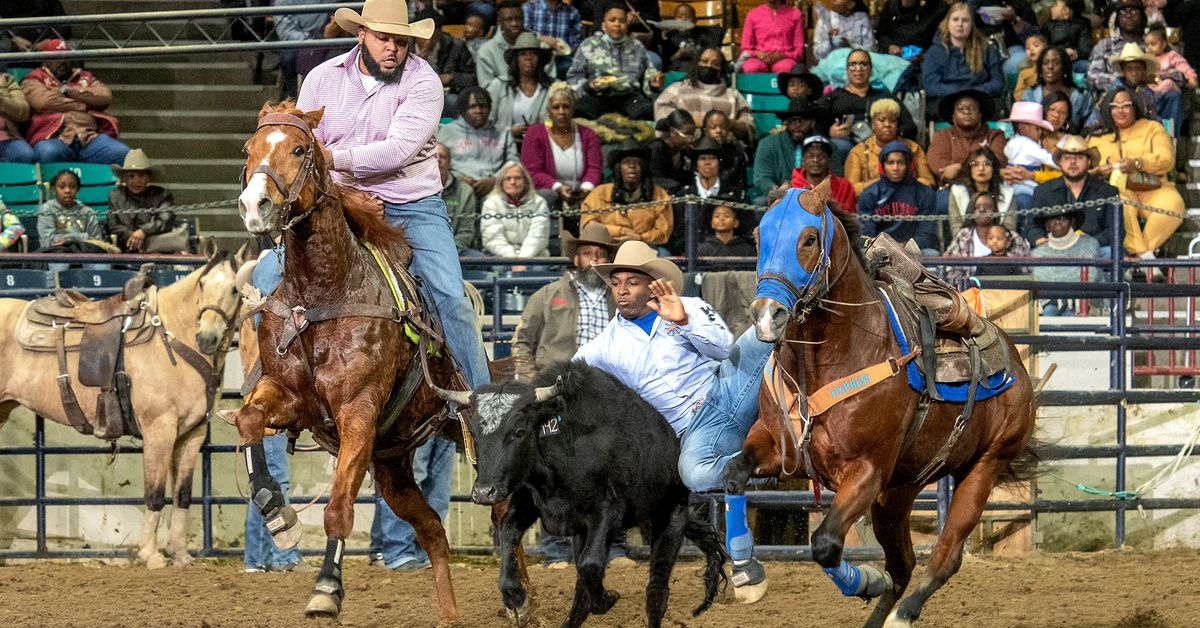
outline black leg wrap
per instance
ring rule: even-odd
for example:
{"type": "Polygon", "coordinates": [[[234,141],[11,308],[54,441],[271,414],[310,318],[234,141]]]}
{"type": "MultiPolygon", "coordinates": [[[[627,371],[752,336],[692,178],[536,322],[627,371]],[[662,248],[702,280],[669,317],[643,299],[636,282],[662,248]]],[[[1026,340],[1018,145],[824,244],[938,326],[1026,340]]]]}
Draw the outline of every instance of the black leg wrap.
{"type": "Polygon", "coordinates": [[[344,553],[344,540],[337,538],[328,538],[327,545],[322,567],[317,577],[315,587],[316,591],[333,595],[339,598],[343,597],[344,592],[342,584],[342,561],[344,553]]]}
{"type": "Polygon", "coordinates": [[[284,506],[283,496],[279,485],[270,475],[265,457],[265,452],[261,442],[244,446],[246,466],[250,481],[253,501],[263,515],[284,506]]]}

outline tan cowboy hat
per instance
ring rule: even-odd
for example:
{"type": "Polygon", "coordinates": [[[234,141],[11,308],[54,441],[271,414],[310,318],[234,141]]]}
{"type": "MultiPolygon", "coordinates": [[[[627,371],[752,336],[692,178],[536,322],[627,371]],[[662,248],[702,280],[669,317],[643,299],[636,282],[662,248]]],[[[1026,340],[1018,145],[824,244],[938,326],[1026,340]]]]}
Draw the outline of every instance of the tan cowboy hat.
{"type": "Polygon", "coordinates": [[[569,259],[573,258],[579,246],[584,245],[595,245],[607,249],[610,256],[615,253],[619,245],[613,242],[607,228],[599,222],[591,222],[581,228],[578,239],[568,231],[564,230],[560,232],[560,238],[563,256],[569,259]]]}
{"type": "Polygon", "coordinates": [[[1056,163],[1060,161],[1062,155],[1067,154],[1081,154],[1086,155],[1089,159],[1089,169],[1094,168],[1100,163],[1100,154],[1097,148],[1090,147],[1086,139],[1077,135],[1064,135],[1057,144],[1053,152],[1053,158],[1056,163]]]}
{"type": "Polygon", "coordinates": [[[408,8],[406,0],[366,0],[361,15],[350,8],[339,8],[332,17],[337,26],[350,33],[356,33],[360,26],[385,34],[404,36],[411,36],[421,39],[429,39],[436,28],[433,19],[425,19],[409,24],[408,8]]]}
{"type": "Polygon", "coordinates": [[[666,279],[672,284],[679,295],[683,295],[683,274],[677,265],[668,260],[659,258],[655,250],[645,243],[640,241],[627,241],[620,246],[612,263],[595,265],[595,270],[608,280],[612,272],[624,270],[632,270],[644,273],[655,279],[666,279]]]}
{"type": "Polygon", "coordinates": [[[1113,70],[1120,73],[1122,64],[1126,62],[1137,61],[1143,61],[1146,65],[1146,69],[1149,74],[1153,74],[1157,73],[1159,68],[1156,57],[1144,52],[1138,44],[1130,42],[1125,44],[1118,55],[1110,56],[1108,60],[1113,70]]]}
{"type": "Polygon", "coordinates": [[[143,149],[132,149],[127,154],[121,167],[111,163],[110,167],[115,175],[119,177],[126,171],[140,171],[157,172],[157,167],[153,166],[143,149]]]}

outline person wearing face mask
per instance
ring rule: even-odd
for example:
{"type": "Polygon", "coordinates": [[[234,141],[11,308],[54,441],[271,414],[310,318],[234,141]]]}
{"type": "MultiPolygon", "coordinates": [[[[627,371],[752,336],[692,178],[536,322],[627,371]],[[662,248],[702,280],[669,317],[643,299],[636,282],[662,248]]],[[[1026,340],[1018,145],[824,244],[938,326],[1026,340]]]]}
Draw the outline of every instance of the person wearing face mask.
{"type": "Polygon", "coordinates": [[[653,114],[653,102],[649,95],[662,89],[664,77],[651,63],[646,49],[640,41],[629,36],[629,11],[624,5],[612,5],[602,10],[599,21],[600,29],[580,45],[567,76],[567,81],[578,94],[577,111],[579,117],[594,120],[606,113],[617,112],[634,119],[650,119],[653,114]]]}
{"type": "MultiPolygon", "coordinates": [[[[54,59],[46,62],[23,78],[21,86],[32,112],[28,135],[28,139],[34,150],[36,161],[40,163],[78,161],[101,164],[120,164],[130,149],[117,139],[119,122],[105,111],[112,101],[111,91],[90,72],[74,66],[67,59],[54,59]]],[[[44,51],[67,51],[72,49],[65,41],[59,39],[46,42],[39,48],[44,51]]]]}
{"type": "Polygon", "coordinates": [[[673,111],[683,111],[691,115],[696,125],[701,125],[707,112],[716,110],[726,115],[736,136],[748,138],[754,127],[754,120],[749,104],[741,93],[729,87],[726,82],[728,70],[727,62],[718,48],[706,48],[701,52],[698,63],[690,70],[686,78],[666,88],[654,103],[654,119],[663,120],[673,111]]]}

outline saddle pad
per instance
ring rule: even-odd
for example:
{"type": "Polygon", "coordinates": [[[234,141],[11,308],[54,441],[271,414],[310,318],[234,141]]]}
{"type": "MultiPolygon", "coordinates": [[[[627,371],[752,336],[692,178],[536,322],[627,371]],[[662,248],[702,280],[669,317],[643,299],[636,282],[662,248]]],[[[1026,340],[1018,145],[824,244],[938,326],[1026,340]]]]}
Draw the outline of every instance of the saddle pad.
{"type": "MultiPolygon", "coordinates": [[[[34,301],[25,307],[16,325],[14,334],[19,346],[26,350],[38,352],[55,352],[61,331],[51,325],[42,323],[43,316],[33,312],[34,301]]],[[[153,328],[146,319],[145,312],[141,311],[135,316],[130,328],[125,334],[126,347],[145,343],[153,337],[153,328]]],[[[67,351],[78,351],[83,337],[85,326],[72,323],[67,329],[65,346],[67,351]]]]}

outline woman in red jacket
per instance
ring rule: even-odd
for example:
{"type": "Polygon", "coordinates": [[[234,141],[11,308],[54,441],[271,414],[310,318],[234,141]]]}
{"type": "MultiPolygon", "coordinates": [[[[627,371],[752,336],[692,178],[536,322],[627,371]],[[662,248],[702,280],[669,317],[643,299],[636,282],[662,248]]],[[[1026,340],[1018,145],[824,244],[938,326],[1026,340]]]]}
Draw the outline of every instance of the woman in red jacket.
{"type": "MultiPolygon", "coordinates": [[[[548,119],[544,124],[534,124],[527,130],[521,150],[521,160],[531,176],[537,191],[547,202],[552,211],[561,210],[564,206],[577,207],[592,189],[601,183],[603,172],[603,159],[600,140],[593,131],[573,122],[575,102],[574,93],[564,81],[551,85],[547,107],[548,119]]],[[[575,217],[562,225],[567,230],[577,229],[579,219],[575,217]]]]}

